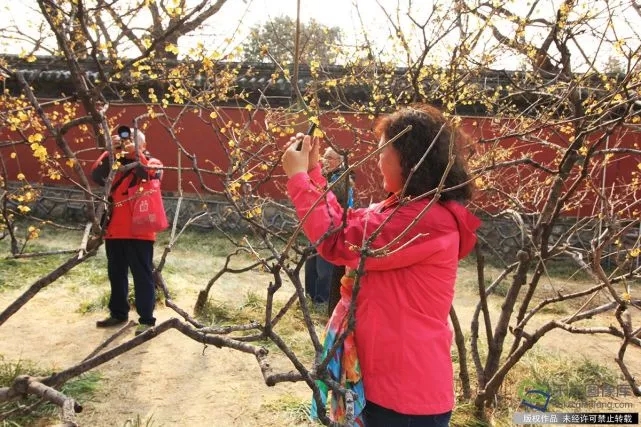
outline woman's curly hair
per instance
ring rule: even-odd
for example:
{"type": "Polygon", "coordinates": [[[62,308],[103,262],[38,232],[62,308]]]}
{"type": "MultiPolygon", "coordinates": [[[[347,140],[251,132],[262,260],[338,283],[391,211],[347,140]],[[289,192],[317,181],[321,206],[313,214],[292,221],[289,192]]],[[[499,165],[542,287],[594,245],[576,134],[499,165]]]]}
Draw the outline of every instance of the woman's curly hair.
{"type": "Polygon", "coordinates": [[[471,200],[473,188],[464,160],[459,151],[462,144],[468,142],[469,138],[463,131],[456,127],[436,108],[430,105],[423,104],[404,108],[392,114],[383,117],[376,123],[375,130],[377,136],[389,140],[410,125],[412,129],[404,134],[392,143],[393,147],[399,154],[404,182],[409,178],[404,195],[415,197],[422,195],[437,188],[443,177],[450,161],[450,145],[454,144],[452,148],[453,162],[445,179],[443,191],[440,195],[440,201],[455,200],[461,202],[471,200]],[[410,172],[422,158],[429,148],[427,156],[410,177],[410,172]]]}

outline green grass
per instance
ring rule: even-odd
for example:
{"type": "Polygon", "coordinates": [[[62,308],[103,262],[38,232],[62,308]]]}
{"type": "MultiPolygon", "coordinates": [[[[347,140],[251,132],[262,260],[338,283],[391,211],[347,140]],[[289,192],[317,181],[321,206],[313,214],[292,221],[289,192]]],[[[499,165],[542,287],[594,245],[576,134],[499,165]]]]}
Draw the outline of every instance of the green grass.
{"type": "Polygon", "coordinates": [[[153,419],[153,415],[148,417],[144,419],[138,414],[135,418],[128,419],[124,422],[123,427],[155,427],[156,425],[153,419]]]}
{"type": "MultiPolygon", "coordinates": [[[[582,356],[575,357],[555,352],[548,351],[541,347],[535,347],[526,354],[509,373],[500,389],[496,403],[496,407],[492,409],[492,418],[491,422],[493,427],[511,427],[511,414],[520,404],[528,390],[539,390],[551,394],[548,410],[560,412],[567,406],[592,399],[587,392],[589,386],[612,386],[616,391],[617,375],[613,369],[582,356]]],[[[460,401],[456,405],[450,425],[454,427],[466,427],[470,426],[489,427],[489,425],[477,419],[475,415],[475,408],[472,402],[460,401]]],[[[474,365],[468,348],[468,366],[472,391],[476,384],[474,365]]],[[[454,360],[455,377],[458,386],[458,355],[454,346],[451,352],[454,360]]],[[[479,345],[481,360],[485,360],[487,353],[486,341],[481,339],[479,345]]],[[[535,393],[526,396],[527,402],[543,404],[543,400],[538,401],[535,393]]],[[[465,333],[466,339],[469,343],[469,333],[465,333]]]]}
{"type": "Polygon", "coordinates": [[[469,403],[457,403],[452,415],[450,422],[450,427],[490,427],[489,424],[478,420],[475,415],[475,409],[473,405],[469,403]]]}
{"type": "Polygon", "coordinates": [[[570,261],[560,260],[552,260],[546,264],[547,273],[550,277],[560,279],[566,279],[570,281],[579,282],[592,280],[591,276],[584,269],[580,268],[574,263],[570,261]]]}
{"type": "Polygon", "coordinates": [[[231,304],[225,301],[218,301],[214,299],[210,299],[205,305],[198,316],[199,320],[206,324],[212,325],[220,325],[232,322],[247,322],[250,320],[254,320],[254,316],[247,316],[246,313],[242,313],[238,308],[234,308],[231,304]]]}
{"type": "MultiPolygon", "coordinates": [[[[78,313],[85,314],[108,310],[108,305],[110,297],[110,291],[109,286],[107,283],[105,288],[98,297],[92,300],[80,302],[77,311],[78,313]]],[[[128,294],[128,302],[130,307],[130,311],[135,311],[135,296],[133,283],[130,283],[128,294]]],[[[164,305],[165,301],[164,294],[158,290],[156,292],[156,306],[164,305]]]]}
{"type": "MultiPolygon", "coordinates": [[[[37,404],[39,399],[34,396],[30,396],[17,401],[0,403],[0,414],[15,410],[21,407],[28,407],[35,404],[34,410],[27,412],[17,411],[3,422],[2,426],[23,426],[46,420],[55,421],[60,413],[60,408],[49,403],[43,403],[37,404]]],[[[94,396],[101,380],[101,375],[96,372],[88,372],[67,382],[59,390],[64,394],[73,398],[81,404],[94,396]]],[[[17,376],[21,375],[42,376],[47,376],[53,373],[27,361],[23,360],[13,361],[8,361],[0,354],[0,387],[6,387],[11,385],[17,376]]]]}
{"type": "MultiPolygon", "coordinates": [[[[263,324],[265,317],[265,298],[254,292],[248,292],[242,302],[238,305],[234,305],[229,302],[210,299],[206,304],[198,318],[201,322],[213,326],[222,326],[232,324],[246,324],[253,320],[263,324]]],[[[296,303],[278,323],[275,328],[276,332],[304,363],[312,363],[315,354],[303,316],[302,312],[296,303]]],[[[317,334],[321,335],[327,321],[326,306],[316,306],[310,305],[310,312],[317,334]]],[[[272,341],[265,340],[258,342],[271,351],[279,352],[278,348],[272,341]]],[[[277,314],[283,304],[275,300],[274,304],[273,317],[277,314]]],[[[245,334],[253,335],[259,332],[254,330],[245,334]]]]}
{"type": "MultiPolygon", "coordinates": [[[[21,288],[48,274],[74,254],[70,253],[40,256],[31,258],[11,258],[9,238],[5,238],[0,241],[0,292],[21,288]]],[[[24,253],[36,253],[63,250],[76,250],[80,245],[83,234],[83,230],[71,230],[57,228],[49,225],[41,226],[40,236],[27,244],[24,253]]],[[[81,285],[88,283],[92,284],[97,282],[100,261],[91,258],[75,268],[67,277],[71,277],[75,274],[81,285]]],[[[26,225],[19,224],[18,227],[26,227],[26,225]]]]}
{"type": "MultiPolygon", "coordinates": [[[[237,246],[250,247],[262,255],[269,255],[270,253],[265,249],[263,244],[256,238],[245,234],[233,233],[226,236],[220,232],[215,230],[187,230],[179,238],[172,249],[172,252],[183,253],[198,254],[209,257],[224,257],[236,250],[237,246]]],[[[165,246],[168,242],[170,236],[169,232],[159,233],[157,241],[161,246],[165,246]]],[[[239,258],[252,259],[254,258],[247,252],[242,252],[239,258]]]]}
{"type": "Polygon", "coordinates": [[[99,297],[90,301],[82,301],[76,311],[82,314],[85,314],[97,312],[105,310],[108,306],[110,295],[110,291],[107,289],[101,293],[99,297]]]}
{"type": "Polygon", "coordinates": [[[95,256],[88,259],[73,269],[66,275],[66,279],[74,286],[78,289],[96,286],[103,286],[108,283],[107,272],[107,266],[106,259],[102,253],[100,253],[95,256]]]}
{"type": "MultiPolygon", "coordinates": [[[[39,278],[49,273],[63,262],[69,255],[53,255],[35,259],[31,258],[20,258],[16,259],[6,258],[0,258],[0,292],[8,291],[18,289],[30,284],[39,278]]],[[[3,253],[0,247],[0,256],[3,253]]]]}
{"type": "Polygon", "coordinates": [[[260,311],[264,308],[266,304],[266,300],[257,293],[249,290],[246,294],[244,303],[242,304],[241,309],[246,308],[253,310],[260,311]]]}
{"type": "Polygon", "coordinates": [[[544,314],[555,315],[566,315],[570,313],[570,309],[567,303],[562,301],[557,303],[549,304],[543,307],[540,312],[544,314]]]}
{"type": "Polygon", "coordinates": [[[301,399],[301,398],[288,393],[275,400],[262,404],[261,408],[267,412],[279,417],[284,418],[288,425],[323,425],[319,422],[313,422],[310,417],[311,403],[311,399],[301,399]]]}
{"type": "MultiPolygon", "coordinates": [[[[551,394],[550,405],[554,408],[562,408],[570,402],[585,402],[590,397],[587,393],[588,388],[592,386],[600,387],[604,385],[616,387],[617,381],[617,374],[609,368],[583,357],[573,358],[563,355],[546,353],[541,350],[531,350],[524,358],[522,362],[509,374],[509,378],[506,382],[506,398],[513,404],[518,404],[528,390],[539,390],[551,394]]],[[[528,401],[537,400],[530,398],[534,395],[528,395],[528,401]]]]}

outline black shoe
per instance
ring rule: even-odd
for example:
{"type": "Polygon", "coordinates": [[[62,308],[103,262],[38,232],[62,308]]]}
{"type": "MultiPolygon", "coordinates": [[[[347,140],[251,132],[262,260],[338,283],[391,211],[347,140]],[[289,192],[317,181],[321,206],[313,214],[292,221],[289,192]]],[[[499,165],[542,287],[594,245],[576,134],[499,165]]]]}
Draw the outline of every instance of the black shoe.
{"type": "Polygon", "coordinates": [[[111,316],[103,320],[100,320],[96,322],[96,327],[101,328],[106,328],[115,326],[123,324],[127,322],[127,319],[121,319],[115,318],[111,316]]]}

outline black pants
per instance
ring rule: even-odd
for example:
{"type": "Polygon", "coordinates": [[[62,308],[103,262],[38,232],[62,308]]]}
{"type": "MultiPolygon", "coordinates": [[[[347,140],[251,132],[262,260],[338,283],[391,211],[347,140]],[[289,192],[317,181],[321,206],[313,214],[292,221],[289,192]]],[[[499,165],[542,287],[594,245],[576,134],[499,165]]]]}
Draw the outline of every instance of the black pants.
{"type": "Polygon", "coordinates": [[[112,317],[120,319],[127,319],[129,311],[128,296],[128,271],[131,270],[134,285],[136,311],[140,317],[139,324],[155,325],[156,320],[153,316],[155,301],[155,287],[152,274],[153,250],[154,242],[150,241],[134,239],[106,239],[105,244],[108,266],[108,275],[111,287],[111,293],[109,303],[109,309],[112,317]]]}
{"type": "Polygon", "coordinates": [[[451,411],[443,414],[433,415],[408,415],[402,414],[367,401],[363,412],[363,416],[366,427],[448,427],[451,415],[451,411]]]}
{"type": "Polygon", "coordinates": [[[307,259],[305,263],[305,286],[306,294],[316,303],[324,303],[328,301],[329,297],[329,289],[334,265],[327,261],[317,254],[317,255],[307,259]]]}

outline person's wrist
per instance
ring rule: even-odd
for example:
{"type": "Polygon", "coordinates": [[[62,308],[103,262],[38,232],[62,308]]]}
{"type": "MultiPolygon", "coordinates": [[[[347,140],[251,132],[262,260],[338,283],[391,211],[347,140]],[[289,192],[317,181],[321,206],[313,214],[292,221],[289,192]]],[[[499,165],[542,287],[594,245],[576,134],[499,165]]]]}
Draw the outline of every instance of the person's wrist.
{"type": "Polygon", "coordinates": [[[318,162],[310,163],[309,167],[308,168],[307,172],[310,172],[317,168],[323,168],[319,160],[318,162]]]}
{"type": "Polygon", "coordinates": [[[297,168],[299,167],[291,169],[287,172],[288,179],[300,173],[307,173],[307,170],[304,168],[297,168]]]}

